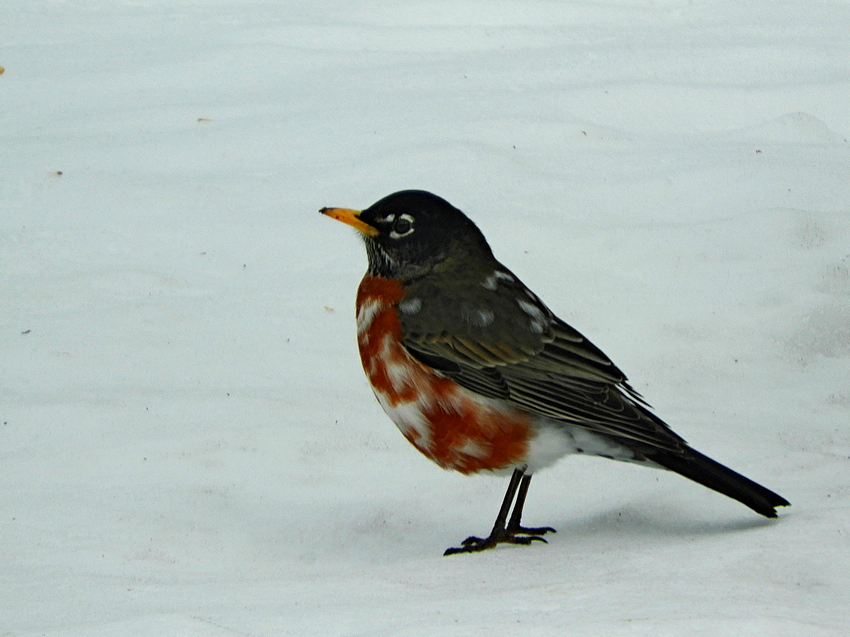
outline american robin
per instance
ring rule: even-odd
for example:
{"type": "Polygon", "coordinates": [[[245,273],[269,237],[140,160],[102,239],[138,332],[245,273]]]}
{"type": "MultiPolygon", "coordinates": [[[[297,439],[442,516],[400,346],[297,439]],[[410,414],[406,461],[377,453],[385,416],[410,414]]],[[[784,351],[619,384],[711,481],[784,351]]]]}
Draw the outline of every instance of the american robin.
{"type": "Polygon", "coordinates": [[[507,492],[489,537],[469,537],[457,548],[449,548],[444,554],[481,551],[502,543],[529,544],[555,529],[522,527],[521,514],[532,474],[568,454],[581,453],[671,470],[743,503],[764,517],[776,517],[775,507],[790,505],[784,498],[694,450],[656,415],[613,362],[587,339],[556,316],[518,277],[496,260],[481,231],[464,213],[433,193],[412,190],[393,193],[363,211],[325,207],[319,212],[356,228],[365,241],[369,267],[356,296],[357,339],[363,367],[379,403],[408,440],[427,457],[444,468],[468,474],[482,471],[512,473],[507,492]]]}

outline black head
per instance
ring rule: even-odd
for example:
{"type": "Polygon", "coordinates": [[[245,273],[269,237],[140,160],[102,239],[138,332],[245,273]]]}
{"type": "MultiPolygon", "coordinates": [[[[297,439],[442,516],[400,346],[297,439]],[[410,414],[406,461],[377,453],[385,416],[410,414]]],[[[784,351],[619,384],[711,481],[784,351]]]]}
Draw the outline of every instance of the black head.
{"type": "Polygon", "coordinates": [[[449,270],[458,266],[462,256],[464,263],[481,259],[492,259],[492,253],[480,230],[465,214],[440,197],[425,191],[407,190],[389,195],[361,212],[335,208],[324,208],[321,212],[355,227],[362,233],[367,249],[370,273],[379,276],[409,280],[422,277],[431,272],[449,270]]]}

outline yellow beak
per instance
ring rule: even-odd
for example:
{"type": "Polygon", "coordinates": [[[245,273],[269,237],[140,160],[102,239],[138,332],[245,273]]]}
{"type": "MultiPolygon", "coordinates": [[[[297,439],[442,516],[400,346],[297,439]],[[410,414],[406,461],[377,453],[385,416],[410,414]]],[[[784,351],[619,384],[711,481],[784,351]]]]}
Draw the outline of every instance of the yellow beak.
{"type": "Polygon", "coordinates": [[[325,207],[320,210],[320,213],[351,226],[367,236],[375,237],[381,233],[378,229],[366,223],[360,219],[361,211],[342,208],[331,208],[325,207]]]}

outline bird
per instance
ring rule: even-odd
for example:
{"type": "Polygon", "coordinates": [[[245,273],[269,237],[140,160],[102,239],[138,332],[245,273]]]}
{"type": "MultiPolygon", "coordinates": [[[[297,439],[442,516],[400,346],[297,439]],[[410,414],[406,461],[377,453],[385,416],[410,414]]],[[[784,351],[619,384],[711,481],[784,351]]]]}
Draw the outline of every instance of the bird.
{"type": "Polygon", "coordinates": [[[482,232],[468,216],[439,196],[419,189],[392,193],[363,210],[325,206],[320,213],[355,228],[365,244],[369,266],[356,294],[357,341],[363,368],[379,404],[409,442],[425,456],[443,468],[469,474],[487,472],[511,477],[491,533],[487,537],[470,536],[443,554],[475,553],[504,544],[526,545],[547,540],[543,536],[556,531],[551,527],[523,527],[522,514],[532,475],[569,454],[585,454],[669,470],[734,499],[767,518],[776,518],[776,508],[790,505],[788,500],[693,449],[652,411],[621,370],[599,348],[557,316],[516,275],[496,259],[482,232]]]}

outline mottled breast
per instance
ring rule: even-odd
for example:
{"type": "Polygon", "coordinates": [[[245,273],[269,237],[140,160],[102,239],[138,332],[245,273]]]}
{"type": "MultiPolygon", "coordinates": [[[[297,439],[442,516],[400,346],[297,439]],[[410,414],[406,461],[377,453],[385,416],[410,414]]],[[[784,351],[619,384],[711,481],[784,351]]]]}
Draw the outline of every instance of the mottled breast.
{"type": "Polygon", "coordinates": [[[409,441],[427,457],[443,467],[465,473],[503,470],[522,465],[529,450],[529,444],[534,434],[530,416],[504,402],[490,399],[465,389],[412,357],[402,345],[403,335],[396,308],[404,298],[404,290],[398,281],[367,275],[360,284],[357,297],[357,319],[358,341],[362,364],[376,396],[385,411],[409,441]]]}

